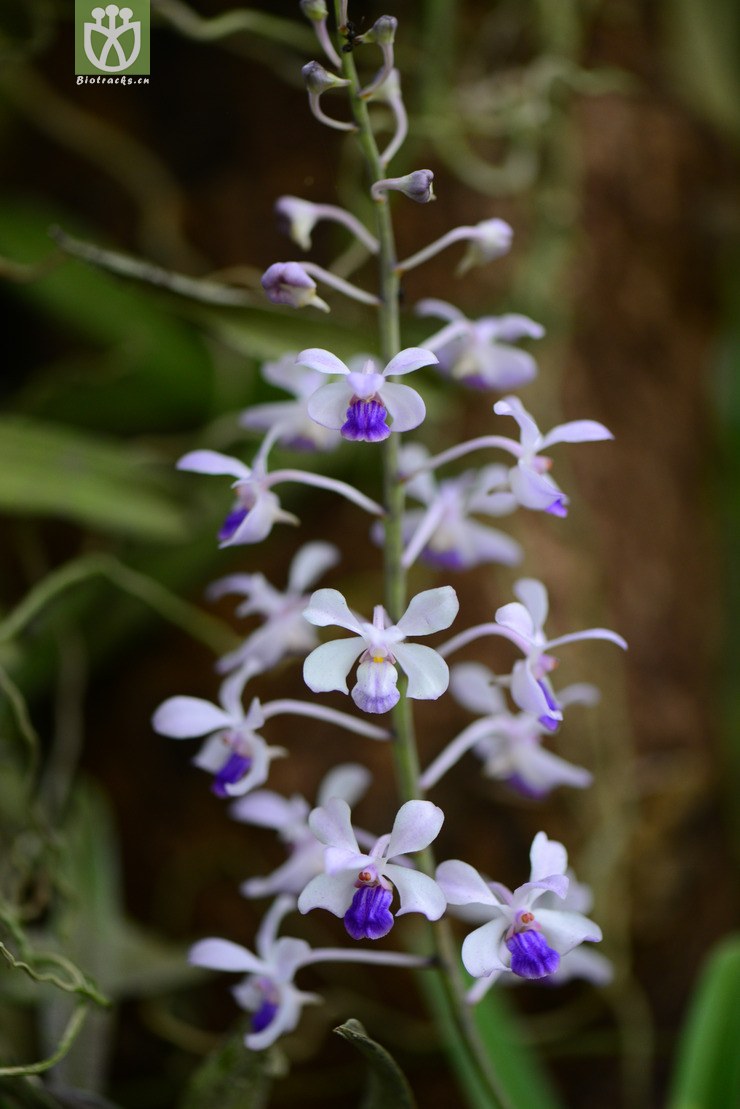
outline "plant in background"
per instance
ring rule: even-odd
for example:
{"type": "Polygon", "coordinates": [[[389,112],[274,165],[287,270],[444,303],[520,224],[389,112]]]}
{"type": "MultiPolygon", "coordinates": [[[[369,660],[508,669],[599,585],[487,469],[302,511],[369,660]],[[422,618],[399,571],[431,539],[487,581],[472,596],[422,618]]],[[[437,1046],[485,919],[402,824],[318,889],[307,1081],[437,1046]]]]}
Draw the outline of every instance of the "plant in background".
{"type": "Polygon", "coordinates": [[[402,445],[402,433],[422,428],[426,417],[422,374],[413,388],[394,379],[429,366],[477,390],[512,390],[536,377],[533,355],[511,344],[544,334],[537,322],[516,313],[470,321],[454,305],[428,298],[416,306],[419,314],[440,316],[448,322],[421,347],[403,347],[398,289],[401,275],[461,241],[468,245],[458,272],[490,263],[512,247],[513,229],[498,217],[454,229],[402,262],[396,258],[392,208],[408,199],[423,203],[433,199],[431,170],[387,178],[385,169],[407,135],[393,44],[404,25],[388,15],[358,36],[346,3],[336,4],[337,42],[331,40],[326,5],[302,3],[327,57],[303,66],[310,110],[321,123],[351,133],[363,156],[376,224],[371,231],[352,212],[286,195],[277,202],[277,212],[291,237],[306,251],[317,220],[332,220],[350,231],[377,264],[377,292],[369,292],[310,262],[275,262],[265,272],[261,285],[272,302],[295,309],[330,306],[318,297],[314,278],[376,311],[377,354],[358,356],[348,365],[328,349],[310,348],[265,367],[265,374],[297,399],[248,409],[242,425],[266,433],[252,465],[212,451],[194,450],[179,461],[179,468],[234,477],[236,503],[218,534],[223,546],[260,543],[276,521],[294,522],[271,490],[280,481],[304,482],[338,494],[379,518],[370,531],[383,552],[384,594],[368,622],[336,588],[323,588],[305,597],[305,586],[337,560],[324,544],[304,555],[283,596],[259,574],[236,574],[211,589],[245,594],[244,612],[260,614],[266,622],[217,666],[232,673],[221,689],[222,708],[192,697],[172,697],[155,713],[154,728],[175,738],[212,733],[196,762],[215,773],[214,790],[220,796],[245,794],[231,811],[236,820],[274,829],[288,846],[289,860],[266,879],[248,878],[241,889],[247,897],[276,896],[256,939],[257,955],[224,939],[202,940],[190,954],[196,964],[249,974],[234,996],[252,1014],[246,1048],[259,1051],[296,1026],[303,1005],[318,998],[293,986],[295,972],[312,961],[372,958],[365,947],[313,952],[304,940],[275,938],[277,922],[292,911],[322,908],[343,919],[350,941],[403,937],[394,917],[417,913],[430,922],[421,957],[380,950],[375,961],[426,966],[432,1008],[469,1100],[473,1105],[511,1105],[496,1047],[482,1041],[470,1011],[502,974],[555,982],[572,953],[601,939],[600,928],[574,908],[565,847],[540,832],[533,843],[531,880],[512,893],[463,861],[435,862],[431,845],[444,839],[444,813],[423,795],[470,748],[484,761],[484,772],[538,799],[561,783],[587,788],[592,775],[546,750],[542,741],[560,729],[566,704],[594,702],[596,691],[582,683],[556,693],[550,682],[555,648],[574,639],[603,638],[625,647],[623,638],[602,628],[546,639],[547,593],[543,583],[527,577],[514,586],[518,600],[498,609],[493,623],[472,625],[437,648],[407,640],[440,632],[457,622],[459,603],[449,583],[408,596],[406,579],[420,557],[438,569],[456,573],[485,562],[515,565],[524,553],[511,537],[472,518],[508,515],[520,507],[563,517],[569,500],[552,478],[546,449],[556,444],[609,440],[612,434],[596,421],[578,420],[542,433],[517,396],[507,396],[493,404],[494,413],[519,425],[519,440],[497,433],[450,445],[433,457],[421,443],[402,445]],[[350,804],[369,783],[359,767],[330,774],[312,812],[304,799],[262,789],[270,759],[286,749],[268,746],[255,730],[282,712],[312,715],[374,739],[383,737],[395,774],[398,812],[391,832],[377,838],[354,826],[350,804]],[[467,663],[453,673],[455,694],[466,707],[484,715],[451,741],[423,775],[420,771],[411,701],[443,697],[450,682],[446,656],[488,634],[508,638],[523,655],[504,674],[467,663]],[[316,473],[327,430],[350,442],[344,449],[370,453],[382,474],[384,497],[380,505],[352,486],[316,473]],[[288,652],[303,656],[307,701],[241,704],[244,682],[255,681],[288,652]],[[387,717],[388,731],[318,704],[309,694],[348,693],[347,676],[359,660],[351,698],[361,712],[387,717]],[[313,454],[310,469],[266,471],[271,446],[295,443],[313,454]],[[394,105],[395,137],[383,153],[377,146],[372,108],[376,101],[394,105]],[[363,88],[354,59],[359,45],[380,48],[380,69],[363,88]],[[484,922],[459,945],[450,919],[462,905],[484,922]],[[482,454],[483,466],[436,480],[434,472],[474,452],[482,454]],[[339,120],[325,111],[323,97],[347,97],[352,120],[339,120]],[[331,625],[353,634],[317,644],[314,629],[331,625]],[[424,505],[408,510],[407,494],[424,505]],[[470,989],[462,967],[478,982],[470,989]]]}

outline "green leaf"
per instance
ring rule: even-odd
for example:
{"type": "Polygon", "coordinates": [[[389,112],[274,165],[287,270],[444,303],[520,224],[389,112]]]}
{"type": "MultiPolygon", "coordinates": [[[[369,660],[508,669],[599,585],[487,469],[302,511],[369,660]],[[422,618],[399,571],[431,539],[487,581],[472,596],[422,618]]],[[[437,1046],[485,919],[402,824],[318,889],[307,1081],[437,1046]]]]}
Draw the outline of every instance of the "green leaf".
{"type": "Polygon", "coordinates": [[[260,1109],[267,1106],[271,1083],[269,1067],[269,1056],[262,1052],[253,1052],[245,1048],[242,1033],[234,1036],[210,1055],[195,1073],[180,1103],[180,1109],[260,1109]]]}
{"type": "Polygon", "coordinates": [[[364,1055],[369,1064],[367,1089],[360,1109],[413,1109],[415,1102],[409,1085],[403,1073],[393,1058],[387,1050],[369,1037],[361,1023],[353,1018],[333,1030],[364,1055]]]}
{"type": "Polygon", "coordinates": [[[668,1109],[713,1109],[740,1105],[740,984],[740,934],[726,940],[714,949],[699,981],[681,1037],[668,1109]]]}
{"type": "Polygon", "coordinates": [[[63,517],[98,530],[124,534],[140,539],[171,541],[182,539],[186,533],[185,520],[179,507],[165,493],[158,473],[159,461],[138,448],[59,427],[51,423],[10,416],[0,417],[0,511],[26,515],[33,514],[63,517]]]}

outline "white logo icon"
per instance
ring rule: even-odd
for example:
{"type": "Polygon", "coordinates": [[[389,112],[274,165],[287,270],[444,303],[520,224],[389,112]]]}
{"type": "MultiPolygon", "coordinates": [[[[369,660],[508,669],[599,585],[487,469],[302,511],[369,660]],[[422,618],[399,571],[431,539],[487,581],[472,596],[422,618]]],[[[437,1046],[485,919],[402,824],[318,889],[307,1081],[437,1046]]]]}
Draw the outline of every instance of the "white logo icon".
{"type": "Polygon", "coordinates": [[[127,69],[137,60],[141,46],[141,21],[132,21],[133,10],[128,7],[119,8],[116,4],[109,4],[106,8],[96,7],[90,12],[94,22],[84,22],[84,50],[89,61],[97,68],[106,72],[117,72],[127,69]],[[120,41],[127,32],[132,32],[130,50],[126,53],[120,41]],[[113,61],[108,61],[113,54],[113,61]],[[107,22],[103,22],[107,15],[107,22]]]}

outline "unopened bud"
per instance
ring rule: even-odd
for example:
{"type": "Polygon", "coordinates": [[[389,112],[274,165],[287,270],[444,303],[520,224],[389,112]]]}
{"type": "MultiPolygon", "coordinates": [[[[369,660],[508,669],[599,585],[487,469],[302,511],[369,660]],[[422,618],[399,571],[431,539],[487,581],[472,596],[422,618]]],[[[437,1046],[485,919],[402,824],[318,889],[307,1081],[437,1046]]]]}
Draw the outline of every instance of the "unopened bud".
{"type": "Polygon", "coordinates": [[[458,273],[462,274],[474,266],[486,264],[508,252],[511,246],[513,235],[513,231],[510,225],[501,219],[495,218],[479,222],[471,235],[468,248],[458,268],[458,273]]]}
{"type": "Polygon", "coordinates": [[[301,265],[295,262],[285,262],[275,263],[266,270],[261,279],[261,284],[267,296],[273,303],[298,308],[312,306],[325,311],[329,310],[328,305],[316,294],[317,286],[301,265]]]}
{"type": "Polygon", "coordinates": [[[316,22],[322,22],[328,18],[328,9],[325,0],[300,0],[300,7],[302,12],[307,19],[316,22]]]}
{"type": "Polygon", "coordinates": [[[383,15],[378,18],[370,29],[361,35],[356,37],[355,41],[365,43],[376,43],[382,45],[393,45],[398,25],[398,21],[395,17],[388,15],[383,15]]]}
{"type": "Polygon", "coordinates": [[[418,203],[427,203],[435,199],[433,188],[434,173],[426,168],[398,178],[385,179],[377,182],[372,186],[371,193],[374,200],[382,200],[388,191],[398,191],[410,199],[418,203]]]}
{"type": "Polygon", "coordinates": [[[329,89],[348,85],[350,81],[339,77],[328,71],[319,63],[315,61],[311,61],[302,67],[302,72],[307,90],[312,94],[319,95],[329,89]]]}
{"type": "Polygon", "coordinates": [[[311,250],[311,234],[318,219],[315,205],[309,201],[291,196],[284,196],[279,198],[275,204],[275,210],[280,228],[305,251],[311,250]]]}

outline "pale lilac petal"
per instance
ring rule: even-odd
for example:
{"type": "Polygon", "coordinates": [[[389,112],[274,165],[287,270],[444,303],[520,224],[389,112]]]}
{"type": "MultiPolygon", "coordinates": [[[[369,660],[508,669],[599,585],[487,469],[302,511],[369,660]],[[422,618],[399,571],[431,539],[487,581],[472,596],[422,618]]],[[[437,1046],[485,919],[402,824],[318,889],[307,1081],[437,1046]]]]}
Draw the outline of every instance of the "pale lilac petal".
{"type": "Polygon", "coordinates": [[[554,875],[564,875],[567,868],[567,852],[563,844],[557,841],[549,839],[544,831],[539,831],[533,839],[530,852],[531,870],[530,881],[538,881],[546,877],[554,875]]]}
{"type": "Polygon", "coordinates": [[[523,551],[519,543],[501,531],[473,520],[465,520],[459,525],[461,549],[467,554],[466,563],[472,566],[490,562],[495,562],[512,567],[522,561],[523,551]]]}
{"type": "Polygon", "coordinates": [[[499,902],[476,869],[461,860],[448,860],[438,866],[436,872],[436,879],[443,891],[449,904],[453,905],[482,904],[493,906],[498,906],[499,902]]]}
{"type": "Polygon", "coordinates": [[[318,541],[305,544],[297,553],[291,563],[288,580],[288,591],[295,594],[301,594],[317,580],[328,570],[337,564],[340,559],[340,552],[334,544],[327,542],[318,541]]]}
{"type": "Polygon", "coordinates": [[[282,893],[286,893],[298,896],[312,878],[323,871],[323,848],[317,843],[296,848],[285,862],[268,876],[247,879],[239,888],[242,895],[248,898],[258,898],[272,896],[282,893]]]}
{"type": "Polygon", "coordinates": [[[449,672],[447,664],[435,650],[427,646],[410,643],[399,643],[394,649],[398,662],[408,678],[407,695],[411,699],[435,700],[446,691],[449,681],[449,672]]]}
{"type": "Polygon", "coordinates": [[[415,304],[414,311],[416,315],[423,316],[431,316],[449,320],[449,321],[465,319],[463,313],[455,306],[449,303],[436,298],[425,298],[415,304]]]}
{"type": "Polygon", "coordinates": [[[530,613],[535,628],[542,629],[547,619],[549,606],[547,590],[541,581],[531,578],[521,578],[514,585],[514,593],[530,613]]]}
{"type": "Polygon", "coordinates": [[[444,893],[432,878],[412,868],[390,864],[385,867],[385,874],[398,890],[400,901],[400,908],[396,910],[396,917],[411,912],[423,913],[429,920],[438,920],[444,914],[447,904],[444,893]]]}
{"type": "Polygon", "coordinates": [[[252,430],[267,430],[280,423],[284,424],[286,437],[290,427],[305,418],[305,411],[300,403],[293,401],[280,401],[255,405],[250,407],[240,414],[238,422],[240,426],[252,430]]]}
{"type": "Polygon", "coordinates": [[[508,969],[498,956],[502,937],[508,926],[507,919],[495,919],[470,933],[463,942],[462,949],[462,960],[465,967],[472,976],[478,978],[487,976],[491,973],[508,969]]]}
{"type": "Polygon", "coordinates": [[[176,465],[177,469],[206,474],[219,475],[229,475],[242,480],[247,479],[251,476],[251,470],[238,459],[210,450],[196,450],[186,454],[179,459],[176,465]]]}
{"type": "Polygon", "coordinates": [[[351,612],[343,595],[336,589],[324,588],[314,592],[303,614],[305,619],[317,626],[325,626],[336,625],[354,632],[358,635],[362,635],[362,627],[356,616],[351,612]]]}
{"type": "Polygon", "coordinates": [[[552,708],[549,703],[542,685],[536,680],[529,666],[525,660],[519,660],[512,668],[510,689],[513,700],[519,707],[537,717],[545,716],[556,721],[562,718],[562,713],[552,708]]]}
{"type": "Polygon", "coordinates": [[[308,655],[304,662],[303,675],[306,684],[314,693],[336,691],[349,693],[346,678],[351,668],[364,649],[364,641],[356,637],[346,639],[336,640],[322,644],[308,655]]]}
{"type": "Polygon", "coordinates": [[[223,548],[235,545],[258,543],[265,539],[270,533],[280,513],[280,503],[278,497],[269,490],[258,493],[253,504],[242,521],[234,532],[218,545],[223,548]]]}
{"type": "Polygon", "coordinates": [[[229,814],[234,820],[262,827],[280,830],[295,823],[303,815],[308,816],[308,805],[303,798],[287,798],[271,790],[259,790],[241,798],[230,807],[229,814]]]}
{"type": "MultiPolygon", "coordinates": [[[[259,1032],[248,1032],[245,1037],[245,1044],[251,1051],[263,1051],[274,1043],[284,1034],[293,1031],[299,1022],[303,1006],[309,1003],[317,1003],[322,1000],[318,995],[298,990],[289,985],[283,985],[281,989],[280,1005],[272,1020],[259,1032]]],[[[232,991],[238,1000],[237,989],[232,991]]]]}
{"type": "Polygon", "coordinates": [[[317,793],[317,804],[323,807],[331,797],[343,798],[351,808],[366,792],[372,778],[370,771],[364,766],[354,763],[349,763],[336,766],[326,775],[321,784],[317,793]]]}
{"type": "Polygon", "coordinates": [[[314,809],[311,813],[308,821],[310,829],[319,841],[327,846],[341,848],[357,854],[359,850],[356,837],[351,824],[351,811],[349,805],[344,799],[334,796],[327,801],[325,806],[314,809]]]}
{"type": "Polygon", "coordinates": [[[266,912],[257,931],[255,939],[255,948],[258,954],[265,960],[269,960],[276,941],[280,925],[285,916],[296,908],[296,903],[294,898],[286,894],[277,898],[266,912]]]}
{"type": "Polygon", "coordinates": [[[412,599],[397,626],[405,636],[427,635],[448,628],[454,620],[459,610],[459,602],[454,589],[450,585],[423,591],[412,599]]]}
{"type": "Polygon", "coordinates": [[[506,390],[520,387],[532,381],[537,373],[537,363],[531,354],[505,344],[498,343],[480,353],[475,364],[471,363],[467,371],[458,375],[460,381],[465,382],[467,378],[473,377],[471,384],[477,384],[475,378],[480,378],[483,387],[498,390],[506,390]]]}
{"type": "Polygon", "coordinates": [[[316,392],[312,394],[307,403],[307,411],[310,418],[323,427],[333,430],[340,430],[347,418],[347,412],[352,396],[351,390],[347,386],[345,381],[329,383],[321,386],[316,392]]]}
{"type": "Polygon", "coordinates": [[[531,643],[537,629],[530,612],[524,605],[518,602],[512,602],[498,608],[495,614],[496,623],[512,630],[526,643],[531,643]]]}
{"type": "Polygon", "coordinates": [[[524,462],[520,462],[509,471],[511,489],[518,502],[524,507],[536,511],[550,511],[557,515],[565,515],[569,499],[552,479],[545,475],[537,472],[524,462]]]}
{"type": "Polygon", "coordinates": [[[413,371],[422,367],[436,364],[438,360],[436,354],[426,348],[405,348],[393,358],[387,365],[384,371],[384,376],[399,376],[413,371]]]}
{"type": "Polygon", "coordinates": [[[494,404],[493,409],[496,414],[513,416],[520,428],[520,441],[526,452],[531,450],[540,438],[539,428],[532,417],[524,408],[520,400],[513,396],[507,396],[494,404]]]}
{"type": "Polygon", "coordinates": [[[431,802],[423,800],[410,800],[402,805],[395,818],[385,857],[391,858],[404,854],[419,851],[428,846],[437,836],[444,820],[444,813],[440,808],[431,802]]]}
{"type": "Polygon", "coordinates": [[[626,651],[629,648],[625,639],[617,633],[608,629],[596,628],[583,630],[579,632],[571,633],[561,636],[547,642],[546,647],[556,647],[568,643],[591,639],[606,640],[614,643],[626,651]]]}
{"type": "Polygon", "coordinates": [[[598,952],[582,946],[571,950],[562,956],[559,968],[550,980],[561,984],[576,979],[582,979],[600,987],[608,986],[614,980],[614,967],[610,960],[598,952]]]}
{"type": "Polygon", "coordinates": [[[332,874],[321,874],[311,880],[298,898],[298,910],[304,914],[316,908],[323,908],[339,917],[343,917],[350,905],[355,891],[354,883],[357,877],[355,872],[351,872],[332,874]]]}
{"type": "Polygon", "coordinates": [[[494,715],[506,711],[506,702],[501,690],[495,683],[495,674],[482,664],[471,662],[456,665],[451,669],[450,691],[458,702],[471,712],[482,715],[494,715]]]}
{"type": "Polygon", "coordinates": [[[590,683],[574,683],[558,691],[557,695],[557,699],[562,708],[564,708],[572,704],[594,705],[599,703],[601,696],[599,689],[594,685],[590,683]]]}
{"type": "Polygon", "coordinates": [[[265,363],[261,366],[261,373],[264,380],[298,397],[305,397],[313,392],[322,383],[322,379],[316,377],[316,371],[298,364],[296,360],[296,355],[287,355],[279,360],[265,363]]]}
{"type": "Polygon", "coordinates": [[[236,798],[244,795],[267,781],[269,774],[270,764],[273,759],[286,756],[287,752],[284,748],[268,746],[263,740],[255,736],[252,740],[250,746],[251,765],[246,774],[234,783],[225,783],[224,788],[227,795],[236,798]]]}
{"type": "Polygon", "coordinates": [[[221,736],[220,732],[206,740],[192,760],[193,764],[210,773],[215,774],[222,768],[229,757],[232,749],[221,736]]]}
{"type": "Polygon", "coordinates": [[[417,427],[424,421],[426,414],[426,407],[419,393],[411,387],[401,384],[387,383],[382,386],[381,399],[392,419],[392,430],[399,433],[409,431],[417,427]]]}
{"type": "Polygon", "coordinates": [[[155,712],[152,718],[152,726],[156,732],[174,738],[190,738],[203,735],[234,724],[233,718],[222,709],[203,699],[186,696],[178,696],[166,700],[155,712]]]}
{"type": "Polygon", "coordinates": [[[539,449],[541,451],[552,445],[562,442],[585,442],[611,440],[615,437],[603,424],[592,420],[578,420],[556,426],[543,436],[539,449]]]}
{"type": "Polygon", "coordinates": [[[512,754],[517,773],[534,792],[540,794],[545,793],[557,786],[565,785],[577,788],[587,788],[593,783],[593,776],[587,769],[570,763],[540,745],[516,746],[512,754]]]}
{"type": "Polygon", "coordinates": [[[495,318],[495,334],[497,338],[507,342],[514,342],[522,338],[541,339],[545,333],[543,326],[525,315],[512,313],[495,318]]]}
{"type": "Polygon", "coordinates": [[[329,351],[321,348],[308,348],[298,354],[296,362],[301,365],[325,374],[339,374],[343,375],[349,372],[348,367],[336,356],[329,351]]]}
{"type": "Polygon", "coordinates": [[[561,954],[565,954],[582,942],[599,942],[602,938],[602,932],[598,925],[581,914],[555,909],[537,909],[535,915],[550,945],[561,954]]]}
{"type": "Polygon", "coordinates": [[[188,962],[192,965],[204,967],[211,969],[237,972],[264,973],[265,965],[257,956],[240,945],[224,939],[209,938],[200,941],[191,948],[188,955],[188,962]]]}

